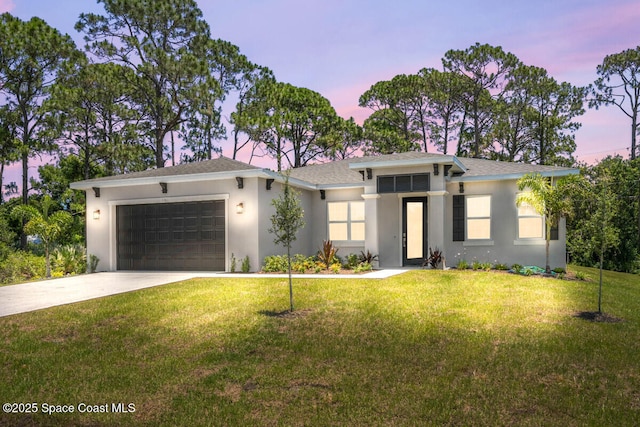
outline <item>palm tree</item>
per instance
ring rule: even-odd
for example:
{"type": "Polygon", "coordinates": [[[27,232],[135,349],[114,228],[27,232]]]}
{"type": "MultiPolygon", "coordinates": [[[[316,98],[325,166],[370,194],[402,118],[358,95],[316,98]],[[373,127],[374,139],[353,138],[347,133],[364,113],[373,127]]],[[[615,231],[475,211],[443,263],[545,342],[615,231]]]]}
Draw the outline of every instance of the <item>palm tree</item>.
{"type": "Polygon", "coordinates": [[[538,214],[543,216],[545,223],[546,255],[546,262],[545,269],[547,274],[551,273],[549,258],[549,253],[551,233],[551,228],[559,222],[560,218],[569,213],[570,205],[566,189],[567,179],[561,179],[554,183],[554,177],[544,177],[538,173],[531,173],[525,175],[518,180],[517,184],[520,191],[525,191],[517,195],[516,200],[516,204],[519,208],[523,203],[531,206],[538,214]]]}
{"type": "Polygon", "coordinates": [[[40,210],[31,205],[20,205],[15,207],[12,212],[12,217],[26,221],[24,228],[25,235],[37,235],[42,241],[45,249],[46,273],[47,278],[51,277],[50,254],[53,245],[63,234],[71,223],[72,219],[71,214],[65,211],[57,211],[50,213],[51,208],[56,204],[49,196],[45,196],[42,201],[40,210]]]}

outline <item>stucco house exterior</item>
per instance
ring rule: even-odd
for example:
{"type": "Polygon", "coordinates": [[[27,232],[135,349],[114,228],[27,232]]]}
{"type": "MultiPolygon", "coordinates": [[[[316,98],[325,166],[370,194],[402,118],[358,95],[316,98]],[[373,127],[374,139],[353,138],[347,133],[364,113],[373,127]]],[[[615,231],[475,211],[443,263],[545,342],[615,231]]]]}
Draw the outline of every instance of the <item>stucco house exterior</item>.
{"type": "MultiPolygon", "coordinates": [[[[379,256],[379,268],[422,265],[430,247],[443,250],[448,265],[455,265],[459,260],[545,266],[544,219],[526,206],[516,208],[517,178],[533,171],[556,178],[578,173],[577,169],[483,160],[428,153],[411,152],[349,159],[302,167],[291,171],[290,182],[300,193],[306,225],[298,234],[292,253],[315,255],[324,240],[330,239],[340,248],[339,255],[368,251],[379,256]]],[[[253,270],[258,270],[266,256],[283,253],[283,248],[274,245],[270,219],[274,211],[271,201],[280,194],[284,178],[278,173],[223,157],[212,160],[72,183],[72,188],[86,191],[87,252],[99,258],[98,271],[143,270],[229,271],[232,253],[238,260],[248,256],[253,270]]],[[[551,235],[550,256],[551,267],[565,267],[565,223],[562,219],[551,235]]]]}

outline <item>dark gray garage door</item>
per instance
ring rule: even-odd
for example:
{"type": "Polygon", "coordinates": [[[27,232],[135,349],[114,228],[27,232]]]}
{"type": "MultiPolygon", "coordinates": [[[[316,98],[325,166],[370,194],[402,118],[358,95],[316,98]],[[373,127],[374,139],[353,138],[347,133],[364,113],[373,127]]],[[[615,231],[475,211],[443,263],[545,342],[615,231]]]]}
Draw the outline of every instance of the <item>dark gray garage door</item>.
{"type": "Polygon", "coordinates": [[[117,207],[117,249],[119,270],[168,270],[223,271],[225,267],[225,201],[192,202],[164,204],[122,205],[117,207]]]}

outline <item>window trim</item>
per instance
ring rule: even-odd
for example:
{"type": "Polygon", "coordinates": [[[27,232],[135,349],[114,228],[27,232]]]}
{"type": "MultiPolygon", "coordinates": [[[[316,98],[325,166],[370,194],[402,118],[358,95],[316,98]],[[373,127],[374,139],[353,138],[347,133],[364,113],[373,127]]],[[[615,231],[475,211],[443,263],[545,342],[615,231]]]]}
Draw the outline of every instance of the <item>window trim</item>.
{"type": "Polygon", "coordinates": [[[544,241],[546,232],[545,221],[545,216],[539,214],[534,210],[535,214],[521,215],[520,212],[520,208],[524,205],[531,207],[529,204],[523,203],[520,207],[517,206],[516,213],[516,235],[518,241],[527,242],[531,242],[544,241]],[[541,224],[540,225],[540,232],[539,236],[535,237],[521,237],[521,233],[520,222],[521,219],[527,219],[527,218],[531,219],[532,218],[539,219],[541,224]]]}
{"type": "Polygon", "coordinates": [[[364,239],[360,240],[352,240],[352,224],[361,224],[365,225],[366,216],[364,210],[365,208],[364,201],[352,200],[354,201],[333,201],[327,202],[327,239],[337,242],[351,242],[364,243],[366,236],[366,226],[365,231],[364,239]],[[345,203],[347,204],[347,216],[346,220],[331,220],[330,215],[330,204],[345,203]],[[330,234],[331,224],[347,224],[347,240],[340,240],[332,239],[330,234]],[[363,211],[363,220],[352,220],[352,204],[361,202],[363,211]]]}
{"type": "Polygon", "coordinates": [[[492,195],[488,194],[480,194],[476,195],[465,195],[465,242],[490,242],[492,239],[492,215],[493,211],[492,206],[492,195]],[[486,198],[487,196],[489,199],[489,216],[469,216],[469,200],[475,198],[486,198]],[[469,237],[469,220],[488,220],[489,230],[488,237],[479,238],[475,238],[469,237]]]}

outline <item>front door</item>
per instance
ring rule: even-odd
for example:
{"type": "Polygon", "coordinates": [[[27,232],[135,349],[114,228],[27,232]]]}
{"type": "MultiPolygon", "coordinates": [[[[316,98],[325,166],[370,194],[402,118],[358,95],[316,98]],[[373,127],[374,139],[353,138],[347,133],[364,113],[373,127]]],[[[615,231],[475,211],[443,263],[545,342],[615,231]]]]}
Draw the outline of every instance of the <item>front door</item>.
{"type": "Polygon", "coordinates": [[[411,198],[403,198],[403,226],[402,230],[403,258],[403,265],[422,265],[428,256],[427,251],[427,198],[423,197],[413,197],[411,198]]]}

